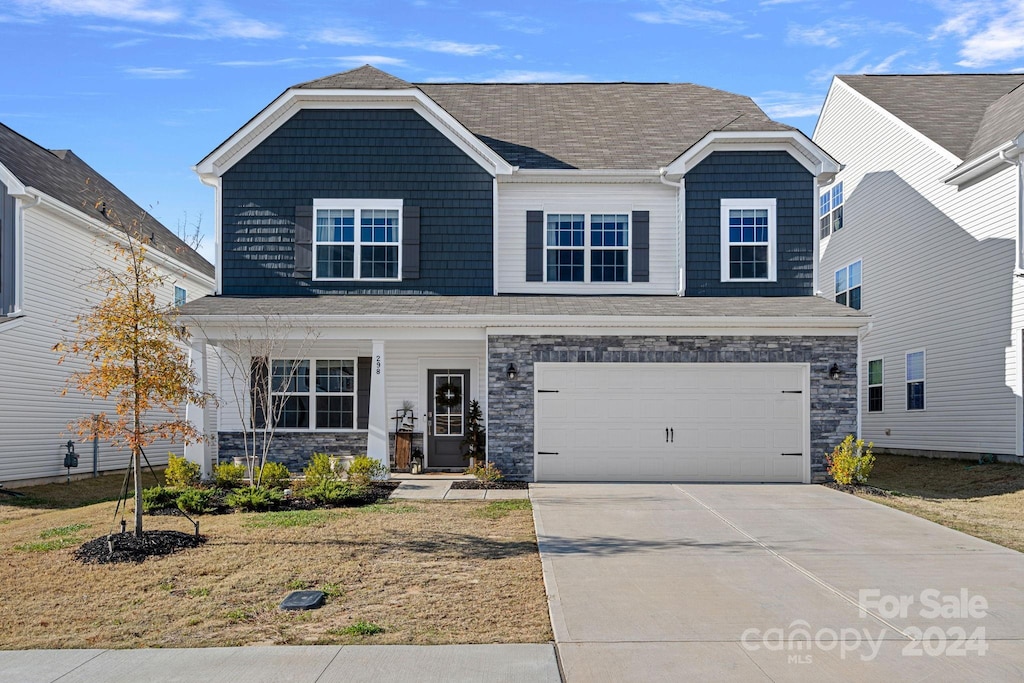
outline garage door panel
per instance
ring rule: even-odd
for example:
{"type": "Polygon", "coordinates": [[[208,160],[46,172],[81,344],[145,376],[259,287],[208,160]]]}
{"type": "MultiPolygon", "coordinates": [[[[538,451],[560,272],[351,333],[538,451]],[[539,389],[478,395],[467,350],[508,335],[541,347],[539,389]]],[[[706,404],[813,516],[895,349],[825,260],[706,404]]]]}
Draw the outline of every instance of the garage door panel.
{"type": "Polygon", "coordinates": [[[558,456],[537,454],[536,467],[538,480],[802,481],[807,457],[804,452],[809,430],[804,389],[806,366],[782,364],[540,364],[536,366],[537,387],[559,392],[537,394],[536,448],[540,451],[558,451],[558,456]],[[781,453],[801,453],[801,457],[785,456],[781,453]]]}

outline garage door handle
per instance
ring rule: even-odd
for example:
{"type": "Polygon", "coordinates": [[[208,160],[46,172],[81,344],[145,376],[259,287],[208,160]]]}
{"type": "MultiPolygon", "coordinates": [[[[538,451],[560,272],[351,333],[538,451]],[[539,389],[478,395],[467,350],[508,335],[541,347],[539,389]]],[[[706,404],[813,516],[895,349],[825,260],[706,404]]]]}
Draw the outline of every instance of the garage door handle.
{"type": "Polygon", "coordinates": [[[800,452],[796,452],[798,453],[781,453],[781,456],[789,456],[802,457],[804,453],[800,452]]]}
{"type": "Polygon", "coordinates": [[[802,394],[802,390],[782,390],[781,393],[786,394],[802,394]]]}
{"type": "Polygon", "coordinates": [[[552,390],[538,389],[538,393],[559,393],[559,390],[552,390]]]}
{"type": "Polygon", "coordinates": [[[665,431],[665,442],[668,443],[669,441],[669,428],[666,428],[665,431]]]}
{"type": "Polygon", "coordinates": [[[538,451],[537,454],[540,455],[557,455],[560,453],[556,452],[538,451]]]}
{"type": "Polygon", "coordinates": [[[674,443],[674,428],[671,428],[670,430],[671,438],[671,442],[674,443]]]}

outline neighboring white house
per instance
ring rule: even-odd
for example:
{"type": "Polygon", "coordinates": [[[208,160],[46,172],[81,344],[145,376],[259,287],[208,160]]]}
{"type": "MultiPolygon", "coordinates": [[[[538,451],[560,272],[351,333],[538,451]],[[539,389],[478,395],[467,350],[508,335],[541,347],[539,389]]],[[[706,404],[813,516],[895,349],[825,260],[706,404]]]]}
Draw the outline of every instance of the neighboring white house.
{"type": "Polygon", "coordinates": [[[845,165],[831,186],[822,189],[819,208],[821,293],[872,315],[873,328],[862,344],[860,364],[862,436],[892,453],[972,457],[991,455],[1013,461],[1024,455],[1024,415],[1021,353],[1024,322],[1024,290],[1021,230],[1021,151],[1024,146],[1024,74],[922,75],[837,76],[832,82],[813,140],[845,165]]]}
{"type": "MultiPolygon", "coordinates": [[[[167,303],[196,299],[213,292],[213,266],[69,150],[48,151],[0,123],[0,485],[20,485],[64,475],[63,460],[66,442],[73,438],[81,464],[71,474],[87,474],[93,470],[93,443],[70,432],[68,422],[111,407],[72,393],[65,397],[59,395],[71,370],[84,367],[72,360],[59,367],[52,346],[73,331],[73,318],[101,299],[103,294],[90,286],[98,266],[112,266],[112,243],[125,237],[116,225],[137,220],[152,244],[147,259],[169,278],[159,297],[167,303]]],[[[97,466],[100,471],[124,468],[129,455],[99,441],[97,466]]],[[[181,454],[182,446],[159,443],[146,450],[153,465],[166,462],[169,449],[181,454]]]]}

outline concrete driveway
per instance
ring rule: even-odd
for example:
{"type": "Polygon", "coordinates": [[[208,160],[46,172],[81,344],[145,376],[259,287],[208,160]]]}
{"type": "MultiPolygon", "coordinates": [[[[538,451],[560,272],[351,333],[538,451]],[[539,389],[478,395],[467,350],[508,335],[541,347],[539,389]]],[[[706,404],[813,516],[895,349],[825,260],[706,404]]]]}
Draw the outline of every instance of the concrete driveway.
{"type": "Polygon", "coordinates": [[[844,493],[812,485],[534,484],[531,493],[557,648],[566,681],[736,680],[1024,681],[1024,555],[844,493]]]}

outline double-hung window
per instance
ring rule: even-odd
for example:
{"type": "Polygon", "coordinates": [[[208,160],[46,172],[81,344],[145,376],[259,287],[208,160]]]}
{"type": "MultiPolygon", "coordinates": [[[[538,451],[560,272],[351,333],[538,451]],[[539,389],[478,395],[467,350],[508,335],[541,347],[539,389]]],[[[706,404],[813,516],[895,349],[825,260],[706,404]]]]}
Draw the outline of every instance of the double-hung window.
{"type": "Polygon", "coordinates": [[[841,304],[857,310],[861,310],[861,277],[862,265],[861,261],[857,261],[835,272],[835,301],[841,304]]]}
{"type": "Polygon", "coordinates": [[[908,410],[925,410],[925,371],[926,355],[924,350],[906,353],[906,408],[908,410]]]}
{"type": "Polygon", "coordinates": [[[843,216],[843,182],[839,181],[831,188],[826,189],[820,196],[819,212],[820,222],[820,238],[822,239],[841,229],[844,223],[843,216]]]}
{"type": "Polygon", "coordinates": [[[883,359],[868,360],[868,412],[883,412],[883,398],[884,366],[883,359]]]}
{"type": "Polygon", "coordinates": [[[776,199],[721,199],[721,282],[742,281],[776,281],[776,199]]]}
{"type": "Polygon", "coordinates": [[[186,289],[176,285],[174,287],[174,306],[177,307],[183,306],[187,300],[187,293],[186,289]]]}
{"type": "Polygon", "coordinates": [[[546,215],[545,232],[545,248],[546,282],[629,282],[629,215],[614,213],[551,213],[546,215]]]}
{"type": "Polygon", "coordinates": [[[402,200],[318,200],[314,203],[315,215],[314,245],[315,263],[315,280],[400,280],[401,224],[402,200]]]}
{"type": "Polygon", "coordinates": [[[277,427],[291,429],[341,430],[354,428],[356,419],[356,363],[354,359],[325,360],[321,359],[284,360],[274,359],[270,365],[271,410],[277,427]]]}

